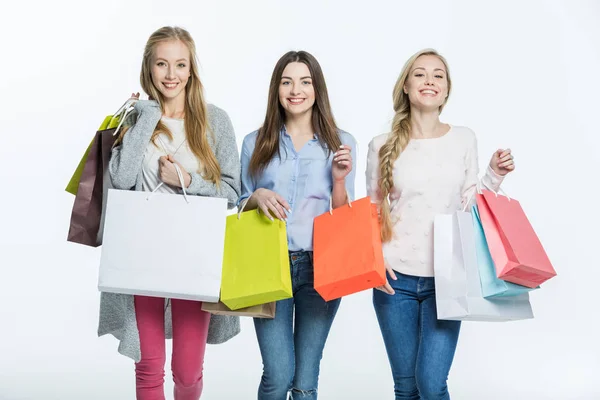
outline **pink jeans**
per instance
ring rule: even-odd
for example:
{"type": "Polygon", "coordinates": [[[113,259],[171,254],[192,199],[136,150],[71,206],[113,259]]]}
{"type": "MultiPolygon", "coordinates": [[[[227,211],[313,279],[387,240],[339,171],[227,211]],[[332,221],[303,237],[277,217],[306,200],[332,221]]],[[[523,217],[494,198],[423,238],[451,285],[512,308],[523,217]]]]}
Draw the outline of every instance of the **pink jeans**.
{"type": "MultiPolygon", "coordinates": [[[[173,346],[171,367],[174,381],[174,400],[199,400],[203,387],[203,365],[210,318],[210,314],[201,310],[201,302],[171,299],[173,338],[173,346]]],[[[164,366],[166,361],[165,346],[165,330],[164,321],[165,299],[155,297],[135,296],[134,301],[141,348],[141,361],[135,364],[136,380],[136,399],[141,400],[164,400],[164,366]]]]}

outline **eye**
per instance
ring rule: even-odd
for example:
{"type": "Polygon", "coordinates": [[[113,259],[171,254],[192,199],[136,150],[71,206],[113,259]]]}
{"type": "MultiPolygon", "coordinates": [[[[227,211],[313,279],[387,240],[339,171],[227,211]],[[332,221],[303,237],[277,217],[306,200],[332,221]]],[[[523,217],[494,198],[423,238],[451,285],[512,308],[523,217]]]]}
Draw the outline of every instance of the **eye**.
{"type": "Polygon", "coordinates": [[[442,75],[435,75],[436,78],[442,79],[445,77],[442,75]]]}
{"type": "Polygon", "coordinates": [[[421,77],[425,75],[422,73],[417,73],[413,76],[417,77],[421,77]]]}
{"type": "Polygon", "coordinates": [[[160,66],[161,67],[166,65],[163,61],[159,61],[157,64],[157,66],[160,66]]]}
{"type": "Polygon", "coordinates": [[[280,84],[284,85],[288,85],[290,82],[288,81],[284,81],[280,84]]]}
{"type": "Polygon", "coordinates": [[[311,85],[312,83],[312,81],[306,80],[301,82],[306,85],[311,85]]]}
{"type": "Polygon", "coordinates": [[[177,65],[181,68],[185,68],[187,66],[185,65],[187,64],[181,63],[177,65]]]}

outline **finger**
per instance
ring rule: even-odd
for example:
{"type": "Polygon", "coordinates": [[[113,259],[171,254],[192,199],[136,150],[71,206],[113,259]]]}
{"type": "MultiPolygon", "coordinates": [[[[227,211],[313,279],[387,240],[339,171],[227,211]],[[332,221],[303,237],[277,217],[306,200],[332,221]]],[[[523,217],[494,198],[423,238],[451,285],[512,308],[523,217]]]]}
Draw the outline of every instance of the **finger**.
{"type": "Polygon", "coordinates": [[[266,204],[269,209],[272,213],[277,219],[283,220],[283,218],[282,216],[275,206],[269,202],[266,203],[266,204]]]}
{"type": "Polygon", "coordinates": [[[287,215],[283,207],[283,206],[280,205],[275,197],[274,196],[271,200],[271,203],[273,206],[283,218],[284,220],[287,216],[287,215]]]}
{"type": "Polygon", "coordinates": [[[351,150],[341,149],[334,153],[335,156],[338,156],[346,154],[351,154],[351,150]]]}
{"type": "Polygon", "coordinates": [[[260,209],[266,217],[267,216],[272,222],[273,220],[273,218],[270,213],[267,207],[263,204],[259,204],[259,207],[260,209]]]}
{"type": "Polygon", "coordinates": [[[499,163],[498,166],[502,168],[505,168],[509,166],[514,164],[515,163],[511,160],[508,161],[503,163],[499,163]]]}
{"type": "Polygon", "coordinates": [[[506,156],[511,154],[511,149],[506,149],[502,151],[500,155],[500,158],[502,158],[506,156]]]}
{"type": "Polygon", "coordinates": [[[348,161],[352,159],[351,155],[349,154],[342,154],[344,155],[340,155],[335,158],[334,157],[334,161],[348,161]]]}
{"type": "Polygon", "coordinates": [[[387,266],[386,268],[389,275],[393,280],[397,280],[397,277],[394,270],[391,267],[387,266]]]}
{"type": "Polygon", "coordinates": [[[291,212],[291,208],[287,201],[281,196],[279,194],[275,194],[275,198],[279,204],[281,204],[282,207],[289,212],[291,212]]]}
{"type": "Polygon", "coordinates": [[[338,165],[346,167],[346,166],[350,166],[351,164],[351,162],[349,161],[340,161],[336,163],[338,164],[338,165]]]}
{"type": "Polygon", "coordinates": [[[383,287],[385,292],[390,295],[394,295],[395,293],[394,289],[393,289],[389,283],[390,282],[386,282],[386,283],[383,287]]]}
{"type": "Polygon", "coordinates": [[[503,162],[514,159],[514,157],[510,154],[509,154],[504,155],[506,156],[500,157],[499,161],[502,162],[503,162]]]}

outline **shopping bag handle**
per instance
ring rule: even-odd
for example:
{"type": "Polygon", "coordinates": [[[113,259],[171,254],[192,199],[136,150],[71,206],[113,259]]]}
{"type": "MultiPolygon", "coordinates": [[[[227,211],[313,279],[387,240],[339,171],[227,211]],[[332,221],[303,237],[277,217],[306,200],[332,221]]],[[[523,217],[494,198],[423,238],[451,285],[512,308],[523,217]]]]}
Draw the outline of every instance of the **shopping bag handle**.
{"type": "MultiPolygon", "coordinates": [[[[480,182],[479,180],[475,186],[476,190],[470,195],[462,210],[464,213],[471,202],[475,194],[476,193],[482,195],[482,190],[480,186],[480,182]]],[[[497,192],[490,188],[486,185],[484,183],[485,189],[486,189],[495,194],[497,198],[499,193],[505,196],[508,200],[508,201],[512,201],[509,195],[501,188],[499,188],[497,192]]]]}
{"type": "Polygon", "coordinates": [[[124,112],[135,104],[138,100],[137,98],[129,98],[128,100],[124,102],[122,106],[113,114],[113,116],[117,116],[122,113],[124,112]]]}
{"type": "MultiPolygon", "coordinates": [[[[183,190],[183,195],[186,202],[187,203],[189,203],[189,199],[188,199],[182,172],[178,165],[179,164],[173,163],[175,167],[181,186],[182,192],[183,190]]],[[[160,187],[164,185],[164,182],[160,182],[152,192],[147,196],[146,200],[150,200],[152,196],[160,187]]]]}
{"type": "MultiPolygon", "coordinates": [[[[332,198],[332,196],[330,196],[329,201],[329,211],[330,215],[333,215],[332,198]]],[[[350,196],[346,188],[346,194],[348,201],[348,203],[347,203],[350,208],[352,208],[352,201],[350,200],[350,196]]]]}
{"type": "MultiPolygon", "coordinates": [[[[134,108],[133,106],[129,106],[129,107],[125,109],[122,111],[122,115],[116,128],[113,134],[113,136],[116,136],[118,133],[127,116],[128,116],[130,112],[134,110],[134,108]]],[[[116,114],[112,117],[118,117],[118,114],[116,114]]]]}

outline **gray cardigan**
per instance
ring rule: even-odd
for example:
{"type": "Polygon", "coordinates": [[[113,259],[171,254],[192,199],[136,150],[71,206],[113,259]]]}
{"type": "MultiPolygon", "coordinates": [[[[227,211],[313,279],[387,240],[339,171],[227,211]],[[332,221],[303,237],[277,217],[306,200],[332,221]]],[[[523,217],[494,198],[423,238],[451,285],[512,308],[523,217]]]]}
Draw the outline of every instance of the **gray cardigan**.
{"type": "MultiPolygon", "coordinates": [[[[109,171],[113,186],[118,189],[129,190],[142,190],[142,164],[145,150],[149,143],[153,132],[162,115],[160,107],[156,101],[142,100],[137,102],[126,124],[131,126],[121,144],[112,150],[109,171]]],[[[221,182],[219,188],[211,182],[204,180],[198,172],[191,172],[192,181],[186,191],[190,194],[203,196],[228,198],[228,208],[234,208],[240,194],[240,161],[235,136],[231,122],[225,111],[213,105],[208,104],[208,119],[212,136],[209,132],[209,143],[221,168],[221,182]]],[[[98,337],[110,333],[120,341],[118,352],[138,362],[141,360],[139,333],[136,320],[133,296],[129,295],[101,292],[98,337]]],[[[239,317],[211,315],[207,343],[212,344],[220,344],[240,333],[239,317]]],[[[172,338],[172,332],[170,302],[166,302],[165,311],[165,334],[167,338],[172,338]]]]}

